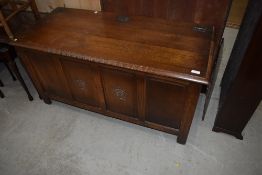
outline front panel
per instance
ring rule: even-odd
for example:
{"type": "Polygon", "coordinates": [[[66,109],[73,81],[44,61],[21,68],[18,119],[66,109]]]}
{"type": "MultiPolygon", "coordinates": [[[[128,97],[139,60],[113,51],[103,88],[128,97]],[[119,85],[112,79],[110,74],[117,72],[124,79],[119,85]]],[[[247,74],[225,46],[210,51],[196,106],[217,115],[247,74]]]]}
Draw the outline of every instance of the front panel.
{"type": "Polygon", "coordinates": [[[89,64],[85,63],[70,61],[65,59],[61,59],[61,62],[69,84],[74,100],[96,107],[97,107],[101,106],[101,102],[99,97],[102,95],[103,91],[101,90],[99,74],[97,70],[89,64]]]}
{"type": "Polygon", "coordinates": [[[186,89],[185,84],[181,84],[177,83],[178,84],[162,82],[158,80],[148,80],[147,82],[146,107],[146,121],[158,124],[163,126],[167,126],[175,129],[179,129],[180,128],[180,124],[183,116],[183,112],[185,108],[186,89]]]}
{"type": "Polygon", "coordinates": [[[102,72],[102,77],[105,96],[106,106],[107,110],[113,112],[129,116],[130,117],[136,117],[137,115],[137,88],[136,79],[135,75],[116,70],[107,69],[103,69],[102,72]]]}

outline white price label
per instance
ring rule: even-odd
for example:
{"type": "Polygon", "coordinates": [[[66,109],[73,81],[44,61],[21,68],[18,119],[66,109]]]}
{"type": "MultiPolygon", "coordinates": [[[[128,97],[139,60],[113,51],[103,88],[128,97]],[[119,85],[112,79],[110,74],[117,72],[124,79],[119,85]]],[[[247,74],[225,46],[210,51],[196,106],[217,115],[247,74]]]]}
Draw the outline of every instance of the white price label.
{"type": "Polygon", "coordinates": [[[191,70],[191,73],[194,74],[200,75],[202,73],[199,71],[195,70],[191,70]]]}

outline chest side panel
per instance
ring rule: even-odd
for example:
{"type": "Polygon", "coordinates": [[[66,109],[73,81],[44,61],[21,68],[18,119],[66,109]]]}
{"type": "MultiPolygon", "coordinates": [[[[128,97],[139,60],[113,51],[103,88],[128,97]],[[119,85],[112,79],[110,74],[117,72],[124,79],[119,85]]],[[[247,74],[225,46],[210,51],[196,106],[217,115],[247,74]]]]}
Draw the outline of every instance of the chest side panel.
{"type": "Polygon", "coordinates": [[[149,79],[148,81],[147,79],[146,96],[146,121],[177,129],[179,129],[183,114],[185,104],[186,94],[186,84],[178,83],[169,83],[154,79],[149,79]]]}
{"type": "Polygon", "coordinates": [[[65,97],[71,100],[71,96],[67,82],[59,60],[59,57],[55,55],[45,53],[36,51],[31,51],[26,53],[28,56],[37,75],[37,76],[41,83],[45,92],[46,93],[52,95],[61,97],[65,97]]]}

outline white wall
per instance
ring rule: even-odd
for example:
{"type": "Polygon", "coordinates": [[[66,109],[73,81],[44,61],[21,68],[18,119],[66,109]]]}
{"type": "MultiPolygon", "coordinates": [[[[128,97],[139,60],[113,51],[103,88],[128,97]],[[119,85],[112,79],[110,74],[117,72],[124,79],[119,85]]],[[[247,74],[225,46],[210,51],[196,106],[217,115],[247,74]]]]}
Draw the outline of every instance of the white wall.
{"type": "Polygon", "coordinates": [[[39,9],[39,11],[44,12],[50,12],[57,7],[64,7],[64,6],[68,8],[87,9],[90,10],[99,10],[101,9],[100,4],[100,0],[36,0],[37,5],[39,9]]]}

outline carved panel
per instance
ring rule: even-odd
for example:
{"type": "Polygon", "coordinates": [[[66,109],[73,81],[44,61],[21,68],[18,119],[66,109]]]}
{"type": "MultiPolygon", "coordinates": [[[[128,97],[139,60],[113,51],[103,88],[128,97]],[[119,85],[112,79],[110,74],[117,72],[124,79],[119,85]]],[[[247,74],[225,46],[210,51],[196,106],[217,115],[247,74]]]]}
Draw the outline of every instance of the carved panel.
{"type": "Polygon", "coordinates": [[[107,69],[103,69],[102,72],[102,76],[105,95],[106,105],[107,110],[118,113],[126,115],[132,117],[136,117],[137,113],[137,96],[136,79],[134,75],[120,71],[107,69]]]}
{"type": "Polygon", "coordinates": [[[68,81],[70,86],[73,97],[76,101],[82,102],[89,105],[97,107],[97,106],[101,106],[101,101],[99,101],[99,95],[101,95],[103,91],[98,88],[99,87],[97,79],[99,79],[98,72],[93,68],[90,65],[71,61],[69,61],[65,59],[61,59],[64,71],[67,76],[68,81]]]}

